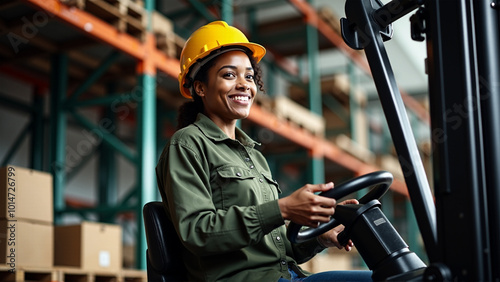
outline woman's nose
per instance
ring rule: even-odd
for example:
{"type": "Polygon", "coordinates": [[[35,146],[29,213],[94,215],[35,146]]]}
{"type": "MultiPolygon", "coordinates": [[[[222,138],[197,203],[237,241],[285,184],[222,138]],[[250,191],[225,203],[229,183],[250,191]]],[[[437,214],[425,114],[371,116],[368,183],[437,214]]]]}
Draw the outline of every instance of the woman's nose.
{"type": "Polygon", "coordinates": [[[237,83],[237,88],[240,89],[248,90],[250,88],[247,82],[245,81],[243,82],[241,81],[237,83]]]}

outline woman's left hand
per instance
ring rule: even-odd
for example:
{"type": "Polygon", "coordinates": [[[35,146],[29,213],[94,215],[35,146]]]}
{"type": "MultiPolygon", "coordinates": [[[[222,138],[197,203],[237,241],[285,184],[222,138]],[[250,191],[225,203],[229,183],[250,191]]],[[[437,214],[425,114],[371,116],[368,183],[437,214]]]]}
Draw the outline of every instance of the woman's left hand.
{"type": "MultiPolygon", "coordinates": [[[[336,247],[339,249],[343,249],[343,248],[347,251],[351,250],[353,246],[353,242],[351,240],[344,246],[339,243],[337,238],[338,234],[344,230],[344,225],[340,225],[324,233],[317,237],[318,242],[323,246],[326,247],[336,247]]],[[[339,205],[352,204],[359,204],[359,202],[355,199],[349,199],[339,203],[339,205]]]]}

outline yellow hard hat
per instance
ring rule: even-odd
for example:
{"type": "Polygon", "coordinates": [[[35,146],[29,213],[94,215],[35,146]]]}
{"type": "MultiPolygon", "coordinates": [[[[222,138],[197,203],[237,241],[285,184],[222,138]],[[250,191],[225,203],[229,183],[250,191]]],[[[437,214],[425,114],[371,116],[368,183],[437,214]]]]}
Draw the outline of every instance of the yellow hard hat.
{"type": "Polygon", "coordinates": [[[230,47],[224,51],[235,50],[245,50],[242,48],[237,48],[240,46],[245,47],[251,51],[254,59],[258,62],[264,57],[266,51],[264,47],[258,44],[250,43],[245,35],[238,29],[229,25],[223,21],[215,21],[201,27],[190,36],[186,42],[181,53],[180,60],[180,73],[178,77],[180,90],[181,94],[187,98],[191,98],[190,85],[200,67],[211,58],[210,53],[222,47],[230,47]]]}

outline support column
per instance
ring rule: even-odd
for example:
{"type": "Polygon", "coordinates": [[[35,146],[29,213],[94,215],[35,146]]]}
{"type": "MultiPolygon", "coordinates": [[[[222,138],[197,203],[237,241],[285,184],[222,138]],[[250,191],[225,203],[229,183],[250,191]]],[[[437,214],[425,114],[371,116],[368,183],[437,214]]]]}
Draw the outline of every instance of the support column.
{"type": "Polygon", "coordinates": [[[50,85],[51,118],[50,123],[50,146],[49,169],[53,176],[54,208],[54,223],[57,224],[61,221],[57,211],[63,210],[65,206],[64,197],[64,191],[66,183],[66,174],[65,170],[66,166],[65,160],[66,154],[65,150],[66,146],[66,135],[67,123],[66,114],[63,107],[66,98],[68,77],[67,79],[68,58],[66,54],[56,54],[52,56],[52,67],[50,85]]]}
{"type": "Polygon", "coordinates": [[[233,1],[231,0],[221,0],[221,14],[222,20],[226,22],[228,25],[232,25],[233,23],[233,1]]]}
{"type": "Polygon", "coordinates": [[[43,163],[44,155],[43,157],[44,150],[44,137],[45,123],[43,114],[44,104],[44,100],[42,96],[42,92],[41,87],[35,86],[33,96],[33,111],[31,114],[31,120],[32,124],[31,131],[31,168],[36,170],[43,171],[44,170],[43,163]]]}
{"type": "MultiPolygon", "coordinates": [[[[157,160],[156,157],[157,151],[156,138],[156,67],[155,63],[150,56],[145,56],[144,60],[138,63],[138,85],[136,91],[136,97],[138,97],[137,106],[137,185],[136,195],[137,199],[136,219],[137,227],[135,254],[136,262],[136,267],[143,270],[147,269],[145,253],[147,249],[142,209],[145,204],[156,199],[156,193],[157,189],[155,168],[157,160]]],[[[145,45],[147,50],[147,54],[151,54],[156,47],[155,39],[153,34],[148,32],[145,45]]],[[[148,18],[151,19],[151,14],[155,5],[155,0],[146,0],[145,5],[148,14],[148,18]]],[[[149,19],[148,26],[148,31],[152,28],[151,22],[149,19]]]]}
{"type": "Polygon", "coordinates": [[[156,164],[156,90],[155,82],[156,78],[148,74],[141,74],[139,77],[140,84],[139,88],[142,93],[142,98],[138,103],[138,158],[137,169],[138,189],[137,194],[138,198],[137,221],[138,233],[136,244],[136,261],[138,269],[146,269],[145,251],[147,248],[147,243],[145,239],[144,227],[142,213],[142,207],[148,202],[155,200],[156,180],[155,168],[156,164]]]}
{"type": "MultiPolygon", "coordinates": [[[[307,49],[307,53],[309,76],[309,83],[308,87],[309,93],[309,105],[310,111],[321,116],[322,116],[322,104],[320,82],[320,76],[317,61],[319,47],[318,46],[318,32],[314,25],[309,22],[306,25],[307,49]]],[[[316,152],[312,152],[309,164],[310,172],[310,179],[311,183],[317,184],[325,182],[324,157],[316,152]]]]}
{"type": "MultiPolygon", "coordinates": [[[[117,205],[118,195],[116,153],[113,146],[106,142],[102,142],[99,147],[98,179],[99,183],[98,192],[99,190],[98,199],[99,205],[109,207],[117,205]]],[[[103,117],[108,124],[112,124],[115,126],[110,126],[109,130],[109,134],[114,135],[116,127],[116,115],[108,105],[104,111],[103,117]]],[[[115,212],[105,213],[99,214],[99,222],[114,223],[115,212]]],[[[108,93],[114,93],[114,86],[108,86],[108,93]]]]}

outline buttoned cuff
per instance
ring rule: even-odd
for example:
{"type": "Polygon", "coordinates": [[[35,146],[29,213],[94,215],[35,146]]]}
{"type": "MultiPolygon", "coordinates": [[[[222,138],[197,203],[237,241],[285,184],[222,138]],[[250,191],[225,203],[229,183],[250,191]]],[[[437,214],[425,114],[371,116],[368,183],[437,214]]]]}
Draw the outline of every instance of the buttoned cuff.
{"type": "Polygon", "coordinates": [[[284,224],[284,220],[281,213],[278,203],[278,199],[273,201],[267,202],[256,207],[257,214],[263,230],[264,234],[266,234],[270,232],[274,229],[284,224]]]}

